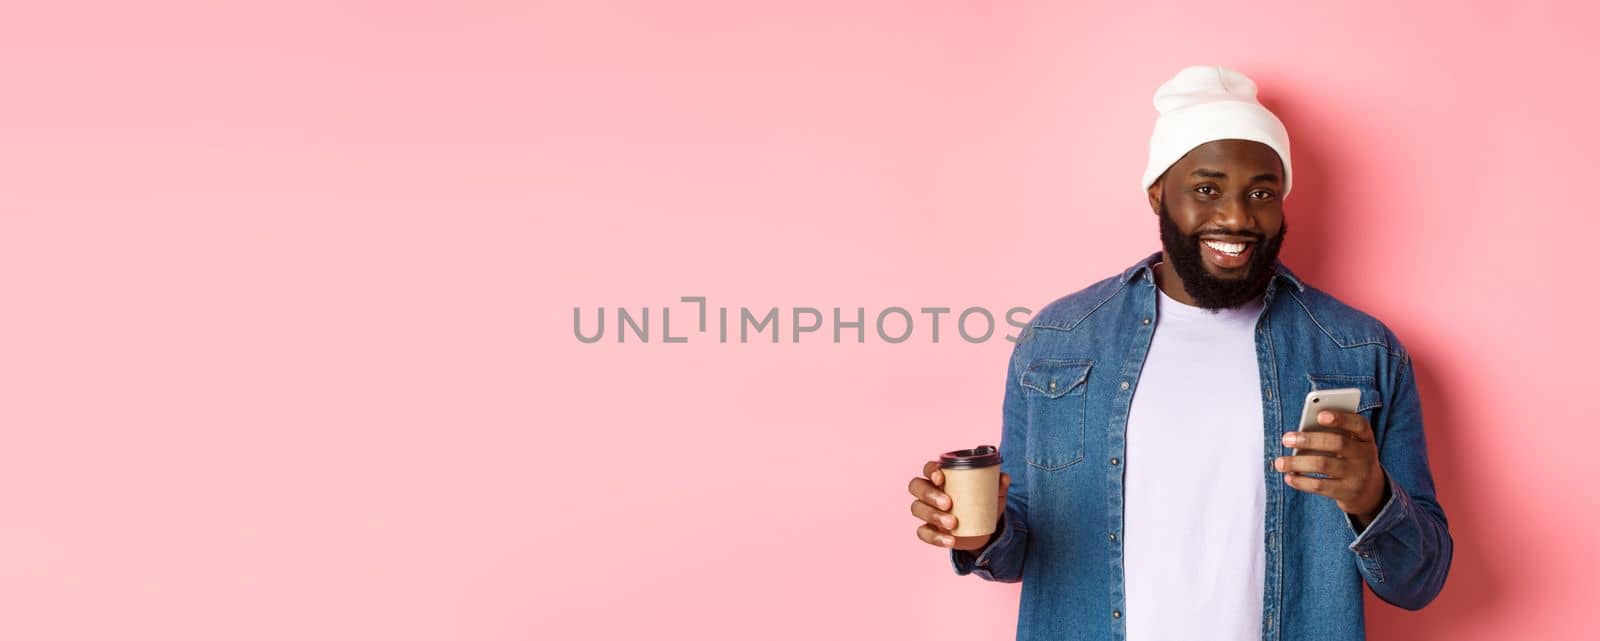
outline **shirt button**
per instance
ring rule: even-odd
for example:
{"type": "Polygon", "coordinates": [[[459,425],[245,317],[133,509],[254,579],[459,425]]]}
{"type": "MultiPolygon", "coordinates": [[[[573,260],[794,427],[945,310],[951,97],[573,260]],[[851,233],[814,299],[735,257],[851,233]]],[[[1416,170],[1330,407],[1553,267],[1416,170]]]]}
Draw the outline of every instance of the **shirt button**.
{"type": "Polygon", "coordinates": [[[1147,317],[1142,320],[1143,325],[1148,325],[1151,323],[1151,319],[1147,317]]]}
{"type": "Polygon", "coordinates": [[[1055,379],[1052,379],[1048,385],[1049,390],[1055,391],[1057,387],[1057,383],[1055,379]]]}
{"type": "Polygon", "coordinates": [[[1130,386],[1128,381],[1127,380],[1121,382],[1120,387],[1122,390],[1127,390],[1130,386]]]}
{"type": "Polygon", "coordinates": [[[1110,459],[1110,464],[1114,466],[1119,464],[1119,459],[1114,457],[1110,459]]]}
{"type": "Polygon", "coordinates": [[[1110,533],[1108,536],[1110,541],[1115,541],[1117,537],[1115,533],[1110,533]]]}
{"type": "Polygon", "coordinates": [[[1121,615],[1120,611],[1116,610],[1115,609],[1112,613],[1112,617],[1115,619],[1120,619],[1121,615]]]}

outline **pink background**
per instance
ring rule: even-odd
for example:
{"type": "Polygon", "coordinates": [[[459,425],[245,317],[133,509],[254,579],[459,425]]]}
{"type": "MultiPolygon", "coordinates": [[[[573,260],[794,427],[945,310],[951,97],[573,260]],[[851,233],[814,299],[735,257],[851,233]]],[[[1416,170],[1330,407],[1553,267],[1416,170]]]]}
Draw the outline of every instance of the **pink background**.
{"type": "Polygon", "coordinates": [[[1311,282],[1385,320],[1415,354],[1434,469],[1458,548],[1448,585],[1433,606],[1413,614],[1368,599],[1372,639],[1591,639],[1596,632],[1595,420],[1576,408],[1594,392],[1591,241],[1600,230],[1592,205],[1597,11],[1589,3],[1276,3],[1215,1],[1051,5],[964,2],[380,3],[43,3],[8,8],[0,29],[0,639],[1012,639],[1019,587],[954,576],[943,551],[916,541],[905,482],[939,451],[997,439],[1007,341],[972,344],[919,331],[908,343],[719,343],[580,344],[571,333],[573,307],[675,308],[675,335],[690,327],[682,295],[733,307],[1039,307],[1157,250],[1156,224],[1138,188],[1156,86],[1185,64],[1229,64],[1254,77],[1293,135],[1296,177],[1284,260],[1311,282]]]}

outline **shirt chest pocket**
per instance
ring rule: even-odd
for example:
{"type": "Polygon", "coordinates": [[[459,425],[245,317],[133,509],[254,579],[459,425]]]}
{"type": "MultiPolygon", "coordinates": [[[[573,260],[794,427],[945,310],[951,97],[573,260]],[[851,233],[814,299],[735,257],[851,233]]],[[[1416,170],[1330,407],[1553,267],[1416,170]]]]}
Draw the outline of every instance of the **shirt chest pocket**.
{"type": "Polygon", "coordinates": [[[1061,470],[1084,461],[1088,378],[1092,365],[1090,359],[1039,359],[1030,363],[1021,376],[1020,384],[1027,402],[1028,427],[1025,459],[1030,466],[1046,471],[1061,470]]]}
{"type": "Polygon", "coordinates": [[[1307,377],[1311,384],[1311,390],[1319,390],[1339,388],[1356,388],[1360,390],[1360,398],[1356,412],[1366,418],[1376,433],[1381,417],[1377,416],[1383,405],[1374,377],[1365,375],[1356,375],[1321,373],[1308,373],[1307,377]]]}

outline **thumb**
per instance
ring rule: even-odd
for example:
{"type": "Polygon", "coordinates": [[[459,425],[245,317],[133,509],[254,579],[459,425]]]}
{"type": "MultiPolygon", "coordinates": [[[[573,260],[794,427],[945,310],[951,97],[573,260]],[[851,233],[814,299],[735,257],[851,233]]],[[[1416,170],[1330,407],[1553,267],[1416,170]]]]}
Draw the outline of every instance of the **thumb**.
{"type": "Polygon", "coordinates": [[[1011,479],[1009,475],[1002,472],[1000,476],[1000,488],[999,493],[1001,497],[1005,496],[1011,483],[1011,479]]]}

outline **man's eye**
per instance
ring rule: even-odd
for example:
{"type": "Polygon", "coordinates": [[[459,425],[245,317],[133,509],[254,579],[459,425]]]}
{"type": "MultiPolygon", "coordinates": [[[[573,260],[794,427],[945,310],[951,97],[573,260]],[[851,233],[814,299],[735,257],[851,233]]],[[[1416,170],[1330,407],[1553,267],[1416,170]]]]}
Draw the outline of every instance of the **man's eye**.
{"type": "Polygon", "coordinates": [[[1213,186],[1207,185],[1203,185],[1196,188],[1196,190],[1206,194],[1210,196],[1210,192],[1205,190],[1214,190],[1213,186]]]}
{"type": "Polygon", "coordinates": [[[1264,199],[1272,197],[1272,192],[1264,190],[1257,190],[1251,195],[1255,196],[1259,199],[1264,199]]]}

